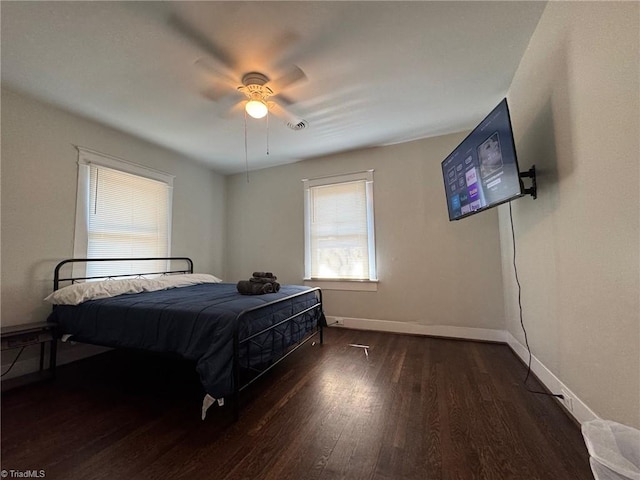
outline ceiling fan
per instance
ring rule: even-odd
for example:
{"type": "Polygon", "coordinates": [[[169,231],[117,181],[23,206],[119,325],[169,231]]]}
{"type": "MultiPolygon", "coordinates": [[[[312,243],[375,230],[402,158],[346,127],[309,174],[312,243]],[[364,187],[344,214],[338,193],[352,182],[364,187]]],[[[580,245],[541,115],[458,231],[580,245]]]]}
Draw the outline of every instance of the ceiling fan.
{"type": "MultiPolygon", "coordinates": [[[[282,119],[288,127],[294,130],[300,130],[307,127],[307,122],[298,116],[290,112],[287,107],[293,103],[281,94],[285,89],[296,83],[306,80],[306,75],[298,66],[293,65],[281,76],[273,80],[263,73],[254,71],[243,73],[240,82],[199,59],[196,64],[206,64],[207,68],[212,71],[220,82],[234,89],[224,94],[211,94],[206,96],[217,102],[224,97],[231,97],[235,104],[231,109],[231,112],[243,107],[247,114],[254,118],[264,118],[269,112],[282,119]],[[238,102],[233,97],[238,94],[242,94],[246,97],[238,102]]],[[[208,38],[192,27],[176,15],[172,13],[169,17],[168,24],[172,29],[201,49],[227,70],[233,72],[237,69],[235,63],[229,54],[222,48],[216,45],[208,38]]]]}

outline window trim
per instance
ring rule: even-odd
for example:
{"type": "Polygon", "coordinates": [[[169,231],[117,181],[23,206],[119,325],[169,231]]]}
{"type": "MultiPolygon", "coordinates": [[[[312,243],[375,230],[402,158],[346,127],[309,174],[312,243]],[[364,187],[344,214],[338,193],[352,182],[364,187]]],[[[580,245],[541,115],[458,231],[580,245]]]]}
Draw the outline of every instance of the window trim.
{"type": "MultiPolygon", "coordinates": [[[[105,154],[83,147],[75,146],[78,152],[78,167],[77,190],[75,224],[73,254],[74,258],[87,258],[88,240],[89,208],[90,166],[94,165],[161,182],[166,184],[168,188],[168,198],[169,208],[167,212],[167,256],[171,256],[172,228],[173,183],[175,176],[164,172],[126,161],[117,157],[105,154]]],[[[84,274],[79,269],[85,270],[85,263],[75,263],[73,267],[74,276],[84,274]]]]}
{"type": "Polygon", "coordinates": [[[304,274],[303,279],[306,285],[316,282],[328,289],[367,291],[376,291],[378,282],[377,269],[377,253],[375,245],[375,224],[373,187],[374,179],[374,169],[337,175],[330,175],[302,180],[304,188],[304,274]],[[328,278],[317,278],[311,276],[311,196],[310,189],[314,187],[354,182],[357,181],[365,181],[367,225],[367,231],[369,258],[369,279],[328,278]]]}
{"type": "Polygon", "coordinates": [[[369,292],[378,290],[378,280],[358,280],[336,279],[304,279],[303,281],[306,286],[315,287],[319,287],[324,290],[360,291],[364,291],[369,292]]]}

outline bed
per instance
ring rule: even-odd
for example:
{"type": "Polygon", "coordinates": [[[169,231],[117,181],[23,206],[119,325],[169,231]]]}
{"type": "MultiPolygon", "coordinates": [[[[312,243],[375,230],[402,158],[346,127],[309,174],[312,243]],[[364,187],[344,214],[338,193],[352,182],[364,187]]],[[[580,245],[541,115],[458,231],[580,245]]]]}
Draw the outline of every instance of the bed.
{"type": "Polygon", "coordinates": [[[186,257],[165,258],[103,259],[68,259],[59,263],[54,271],[54,304],[49,320],[58,326],[57,330],[64,341],[72,341],[110,347],[134,349],[178,355],[195,363],[205,394],[202,409],[203,420],[209,407],[216,402],[222,406],[227,398],[231,400],[235,417],[239,415],[239,393],[294,351],[317,335],[322,345],[322,328],[326,321],[322,310],[322,293],[320,289],[293,285],[283,285],[278,292],[261,295],[241,295],[234,284],[222,282],[218,279],[199,282],[201,276],[193,273],[193,261],[186,257]],[[84,269],[77,266],[100,262],[123,265],[157,263],[167,267],[159,271],[126,272],[107,276],[87,276],[84,269]],[[71,304],[59,304],[63,293],[72,290],[77,297],[77,292],[116,287],[126,292],[88,300],[75,298],[71,304]]]}

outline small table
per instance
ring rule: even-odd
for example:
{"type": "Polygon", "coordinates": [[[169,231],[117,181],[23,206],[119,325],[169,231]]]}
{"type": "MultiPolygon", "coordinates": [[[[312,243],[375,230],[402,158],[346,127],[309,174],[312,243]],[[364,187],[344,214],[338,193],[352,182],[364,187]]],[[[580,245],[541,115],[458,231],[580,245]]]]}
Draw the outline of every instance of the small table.
{"type": "MultiPolygon", "coordinates": [[[[35,322],[33,323],[8,326],[0,328],[0,342],[2,351],[24,347],[32,345],[40,344],[40,356],[39,371],[34,375],[25,375],[27,381],[34,378],[54,378],[55,376],[57,345],[57,340],[55,331],[56,327],[55,323],[45,322],[35,322]],[[44,370],[45,344],[50,341],[49,360],[47,373],[44,370]]],[[[11,378],[12,383],[27,383],[25,382],[16,381],[16,378],[11,378]]],[[[9,389],[8,382],[3,382],[2,390],[5,390],[5,383],[9,389]]]]}

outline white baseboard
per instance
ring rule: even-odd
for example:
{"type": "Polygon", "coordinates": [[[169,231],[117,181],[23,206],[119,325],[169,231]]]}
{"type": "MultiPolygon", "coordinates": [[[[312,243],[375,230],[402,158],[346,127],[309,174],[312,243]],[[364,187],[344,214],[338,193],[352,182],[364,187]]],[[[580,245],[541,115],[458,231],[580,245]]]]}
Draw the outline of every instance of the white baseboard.
{"type": "MultiPolygon", "coordinates": [[[[333,327],[338,327],[405,334],[410,334],[474,340],[489,341],[505,343],[527,364],[528,360],[528,350],[510,332],[503,330],[486,329],[440,325],[424,325],[415,323],[331,316],[327,316],[327,323],[333,327]]],[[[531,370],[550,392],[564,394],[566,399],[556,399],[575,420],[581,424],[599,417],[549,369],[533,355],[532,357],[531,370]]]]}
{"type": "Polygon", "coordinates": [[[505,331],[501,330],[466,327],[439,325],[425,325],[412,322],[404,322],[331,316],[327,316],[327,323],[333,326],[357,329],[419,335],[443,337],[497,342],[506,343],[505,331]]]}
{"type": "MultiPolygon", "coordinates": [[[[599,418],[594,412],[549,369],[532,354],[531,363],[531,370],[550,392],[555,393],[563,394],[565,399],[557,399],[574,418],[581,424],[587,421],[599,418]]],[[[528,364],[529,356],[527,349],[509,332],[505,331],[506,342],[511,348],[522,360],[525,364],[528,364]]]]}

